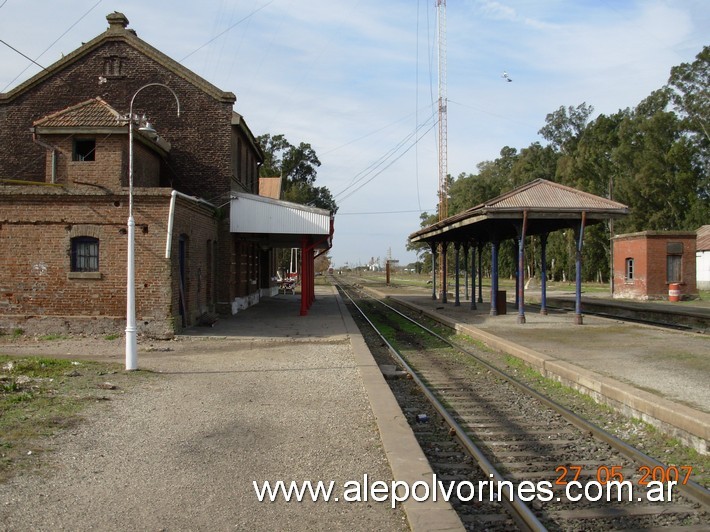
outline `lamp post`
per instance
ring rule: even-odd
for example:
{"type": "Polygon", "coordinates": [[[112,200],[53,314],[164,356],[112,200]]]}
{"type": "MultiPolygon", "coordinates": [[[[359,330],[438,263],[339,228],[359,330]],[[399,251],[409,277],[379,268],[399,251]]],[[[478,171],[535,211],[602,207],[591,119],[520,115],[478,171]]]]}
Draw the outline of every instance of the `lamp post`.
{"type": "MultiPolygon", "coordinates": [[[[177,116],[180,116],[180,102],[174,90],[162,83],[150,83],[141,87],[136,91],[131,99],[129,109],[129,215],[127,225],[128,246],[127,251],[127,297],[125,338],[126,370],[137,370],[137,339],[135,297],[135,223],[133,215],[133,104],[136,97],[143,89],[153,86],[163,87],[171,92],[177,103],[177,116]]],[[[150,128],[139,128],[146,131],[150,128]]]]}

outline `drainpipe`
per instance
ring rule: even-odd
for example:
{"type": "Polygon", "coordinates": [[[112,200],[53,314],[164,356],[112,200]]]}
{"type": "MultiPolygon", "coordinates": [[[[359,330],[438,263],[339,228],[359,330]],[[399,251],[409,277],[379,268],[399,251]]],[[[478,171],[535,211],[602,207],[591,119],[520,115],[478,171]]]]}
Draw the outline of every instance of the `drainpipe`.
{"type": "Polygon", "coordinates": [[[51,151],[52,155],[51,164],[51,183],[56,183],[57,161],[57,148],[39,139],[36,132],[34,128],[31,128],[33,138],[33,142],[51,151]]]}
{"type": "Polygon", "coordinates": [[[167,232],[166,249],[165,258],[168,259],[171,257],[171,252],[172,236],[174,221],[174,215],[176,202],[176,198],[179,196],[183,198],[197,203],[201,203],[214,209],[218,208],[215,205],[203,199],[181,193],[175,190],[172,190],[171,195],[167,232]]]}

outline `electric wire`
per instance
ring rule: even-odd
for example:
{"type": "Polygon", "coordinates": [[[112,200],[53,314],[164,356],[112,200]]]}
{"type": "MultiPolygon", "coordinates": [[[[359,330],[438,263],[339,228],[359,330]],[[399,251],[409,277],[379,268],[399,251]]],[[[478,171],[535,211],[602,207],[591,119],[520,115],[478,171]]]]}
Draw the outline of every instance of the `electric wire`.
{"type": "Polygon", "coordinates": [[[196,53],[216,40],[223,35],[229,32],[235,27],[246,20],[247,20],[260,11],[272,4],[274,0],[270,0],[270,1],[258,8],[252,11],[248,14],[234,23],[229,26],[224,30],[212,38],[202,45],[185,56],[177,62],[181,63],[196,53]]]}
{"type": "MultiPolygon", "coordinates": [[[[393,147],[378,159],[356,175],[344,189],[334,195],[334,200],[344,194],[354,186],[366,179],[371,173],[376,171],[379,167],[383,165],[401,149],[411,138],[416,136],[419,131],[426,126],[428,122],[432,120],[434,115],[432,114],[428,119],[408,134],[393,147]]],[[[401,158],[401,156],[414,146],[410,145],[407,149],[396,157],[392,163],[401,158]]],[[[427,131],[437,124],[435,120],[432,125],[427,131]]],[[[417,138],[413,145],[415,145],[421,139],[417,138]]],[[[379,175],[383,169],[375,174],[375,176],[379,175]]],[[[390,162],[385,168],[391,166],[390,162]]],[[[350,194],[344,197],[348,197],[352,194],[350,194]]],[[[371,179],[365,182],[368,183],[371,179]]],[[[357,190],[362,187],[358,187],[357,190]]]]}
{"type": "Polygon", "coordinates": [[[430,131],[438,124],[435,120],[428,129],[427,129],[397,157],[388,164],[382,168],[368,179],[360,184],[358,187],[351,191],[346,195],[339,199],[340,204],[344,201],[360,190],[390,167],[396,162],[413,147],[430,131]]]}
{"type": "MultiPolygon", "coordinates": [[[[99,0],[75,22],[57,38],[44,50],[34,60],[23,54],[17,50],[16,51],[36,65],[41,67],[44,71],[48,69],[44,67],[35,61],[39,59],[48,51],[63,37],[101,3],[103,2],[103,0],[99,0]]],[[[30,65],[28,65],[0,91],[1,92],[5,92],[20,76],[26,72],[30,65]]],[[[3,41],[3,44],[9,45],[3,41]]]]}

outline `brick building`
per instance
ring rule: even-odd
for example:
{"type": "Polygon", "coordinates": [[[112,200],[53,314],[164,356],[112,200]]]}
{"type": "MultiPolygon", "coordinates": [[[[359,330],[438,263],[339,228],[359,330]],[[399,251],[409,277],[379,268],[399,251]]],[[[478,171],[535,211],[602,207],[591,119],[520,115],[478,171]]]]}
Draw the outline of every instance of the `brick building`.
{"type": "Polygon", "coordinates": [[[671,283],[679,285],[681,297],[697,295],[696,280],[696,233],[675,231],[646,231],[635,233],[613,236],[614,276],[614,297],[641,299],[667,299],[669,295],[669,287],[671,283]]]}
{"type": "MultiPolygon", "coordinates": [[[[212,313],[230,314],[276,292],[273,247],[264,244],[264,234],[232,232],[230,225],[235,194],[256,195],[259,191],[258,169],[264,157],[243,117],[234,111],[235,94],[220,90],[137,37],[122,13],[108,15],[109,29],[6,94],[0,93],[0,276],[0,328],[17,327],[45,330],[116,331],[125,326],[129,147],[128,114],[132,102],[134,117],[145,116],[156,128],[144,132],[139,118],[133,130],[133,210],[136,226],[136,309],[138,332],[164,338],[212,313]]],[[[315,250],[316,235],[293,235],[278,242],[291,246],[293,241],[315,250]]],[[[282,210],[291,205],[274,200],[282,210]]]]}

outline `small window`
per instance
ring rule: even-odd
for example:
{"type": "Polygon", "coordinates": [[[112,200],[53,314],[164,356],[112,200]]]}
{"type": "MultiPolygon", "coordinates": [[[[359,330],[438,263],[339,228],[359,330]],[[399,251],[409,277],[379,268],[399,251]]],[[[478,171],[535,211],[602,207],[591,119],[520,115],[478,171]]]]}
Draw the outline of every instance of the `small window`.
{"type": "Polygon", "coordinates": [[[95,150],[96,148],[94,139],[76,139],[74,142],[74,146],[73,161],[95,161],[95,150]]]}
{"type": "Polygon", "coordinates": [[[682,255],[667,255],[667,283],[678,283],[682,282],[682,255]]]}
{"type": "Polygon", "coordinates": [[[628,281],[633,281],[634,277],[634,259],[632,258],[627,258],[625,261],[625,280],[628,281]]]}
{"type": "Polygon", "coordinates": [[[71,240],[71,272],[99,272],[99,240],[92,237],[76,237],[71,240]]]}
{"type": "Polygon", "coordinates": [[[122,75],[122,70],[123,62],[121,57],[115,56],[111,56],[104,59],[104,67],[103,71],[105,77],[118,77],[122,75]]]}

